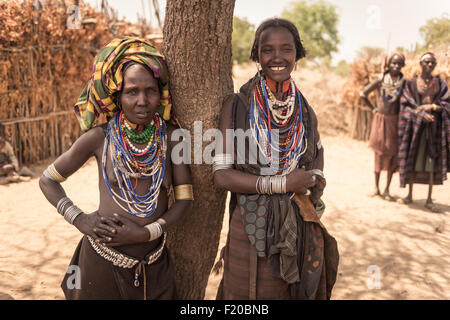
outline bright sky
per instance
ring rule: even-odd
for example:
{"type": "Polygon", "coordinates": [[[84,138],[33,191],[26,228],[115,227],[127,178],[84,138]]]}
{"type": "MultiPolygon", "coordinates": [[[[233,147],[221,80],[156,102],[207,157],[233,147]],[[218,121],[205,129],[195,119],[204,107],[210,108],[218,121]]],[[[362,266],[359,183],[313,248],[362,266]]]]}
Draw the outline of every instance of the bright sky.
{"type": "MultiPolygon", "coordinates": [[[[338,53],[332,58],[336,62],[342,59],[350,61],[354,58],[358,49],[364,46],[371,46],[380,47],[390,52],[399,46],[410,48],[417,42],[423,42],[418,29],[432,18],[441,17],[444,12],[450,16],[450,1],[446,0],[327,0],[325,1],[336,6],[340,16],[338,27],[341,42],[338,53]]],[[[236,0],[234,15],[240,17],[245,17],[256,26],[266,19],[280,15],[292,0],[236,0]]],[[[148,19],[149,15],[148,0],[109,0],[110,5],[119,10],[119,16],[131,21],[136,21],[137,13],[145,12],[148,19]],[[145,10],[141,9],[144,2],[145,10]]],[[[163,14],[165,10],[165,0],[158,0],[163,14]]],[[[100,4],[102,0],[88,0],[92,5],[100,4]]]]}

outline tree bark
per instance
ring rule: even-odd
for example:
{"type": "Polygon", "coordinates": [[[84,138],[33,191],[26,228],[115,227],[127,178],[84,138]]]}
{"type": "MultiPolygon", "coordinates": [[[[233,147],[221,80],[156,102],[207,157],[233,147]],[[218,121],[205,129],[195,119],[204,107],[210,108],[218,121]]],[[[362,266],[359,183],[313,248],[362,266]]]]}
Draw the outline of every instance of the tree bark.
{"type": "MultiPolygon", "coordinates": [[[[203,132],[211,128],[218,128],[219,116],[223,98],[233,92],[231,48],[232,20],[235,0],[168,0],[163,31],[163,52],[167,58],[171,81],[170,87],[174,109],[182,126],[191,132],[191,163],[210,142],[194,141],[194,121],[201,121],[203,132]]],[[[209,275],[217,253],[224,212],[226,192],[214,187],[211,166],[204,164],[191,164],[195,199],[192,210],[169,232],[168,245],[175,264],[178,299],[203,299],[209,275]]]]}

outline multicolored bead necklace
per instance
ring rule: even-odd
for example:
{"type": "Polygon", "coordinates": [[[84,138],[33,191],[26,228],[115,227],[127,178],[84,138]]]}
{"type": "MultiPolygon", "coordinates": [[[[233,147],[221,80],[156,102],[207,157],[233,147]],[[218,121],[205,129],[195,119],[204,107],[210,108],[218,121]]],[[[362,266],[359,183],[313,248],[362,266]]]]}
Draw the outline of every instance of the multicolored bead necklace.
{"type": "Polygon", "coordinates": [[[427,90],[434,85],[434,83],[433,79],[423,79],[421,75],[419,75],[418,78],[418,84],[423,90],[427,90]]]}
{"type": "Polygon", "coordinates": [[[270,110],[275,121],[276,122],[283,125],[286,124],[292,115],[295,107],[295,93],[296,95],[295,84],[291,78],[290,84],[291,88],[290,90],[290,94],[285,101],[279,101],[271,91],[267,84],[265,84],[265,89],[269,97],[268,102],[270,110]]]}
{"type": "Polygon", "coordinates": [[[301,157],[307,149],[307,141],[305,138],[305,130],[302,121],[303,116],[300,92],[295,85],[294,81],[291,81],[291,86],[286,102],[278,103],[269,102],[269,96],[264,75],[261,75],[260,80],[254,87],[250,100],[250,127],[254,139],[266,163],[280,175],[286,175],[296,168],[301,157]],[[282,104],[284,108],[274,116],[275,105],[278,106],[282,104]],[[271,128],[278,129],[279,134],[276,134],[271,128]],[[276,139],[271,139],[273,134],[276,139]],[[279,154],[278,159],[274,155],[279,154]]]}
{"type": "Polygon", "coordinates": [[[158,197],[165,172],[167,142],[165,122],[156,112],[152,123],[147,127],[153,127],[153,133],[150,137],[146,134],[148,141],[142,141],[148,145],[143,149],[138,149],[133,143],[134,137],[130,137],[127,132],[123,111],[115,114],[114,118],[108,123],[107,131],[102,158],[102,169],[104,181],[111,196],[116,203],[125,211],[133,215],[148,217],[156,211],[158,197]],[[120,195],[110,185],[106,171],[106,162],[108,150],[110,151],[113,169],[119,188],[120,195]],[[131,180],[132,178],[136,179],[146,179],[151,178],[152,182],[147,193],[142,195],[137,194],[131,180]]]}
{"type": "Polygon", "coordinates": [[[153,136],[155,129],[154,123],[153,119],[149,126],[147,126],[139,133],[135,132],[135,130],[133,129],[128,121],[124,115],[123,114],[124,122],[123,120],[122,130],[124,131],[131,141],[137,144],[141,144],[145,143],[150,140],[153,136]]]}

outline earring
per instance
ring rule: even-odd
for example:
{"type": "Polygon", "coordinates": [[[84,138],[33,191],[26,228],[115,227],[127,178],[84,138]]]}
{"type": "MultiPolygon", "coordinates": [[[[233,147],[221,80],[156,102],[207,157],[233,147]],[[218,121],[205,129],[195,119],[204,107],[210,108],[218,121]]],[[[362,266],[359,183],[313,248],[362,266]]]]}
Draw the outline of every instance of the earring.
{"type": "Polygon", "coordinates": [[[256,62],[256,66],[258,74],[258,76],[262,76],[261,75],[262,68],[260,63],[258,62],[256,62]]]}

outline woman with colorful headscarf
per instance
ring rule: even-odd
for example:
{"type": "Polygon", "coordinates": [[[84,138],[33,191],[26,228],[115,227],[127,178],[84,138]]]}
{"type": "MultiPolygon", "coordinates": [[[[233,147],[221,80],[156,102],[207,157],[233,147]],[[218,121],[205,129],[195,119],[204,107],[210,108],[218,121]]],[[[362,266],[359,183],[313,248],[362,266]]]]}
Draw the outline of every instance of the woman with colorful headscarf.
{"type": "Polygon", "coordinates": [[[49,201],[65,219],[84,234],[74,253],[69,269],[61,285],[67,299],[171,299],[175,297],[174,268],[165,244],[167,228],[177,222],[188,209],[193,198],[188,165],[172,163],[170,153],[172,146],[168,138],[174,128],[170,123],[171,117],[168,72],[164,57],[150,43],[143,39],[123,37],[113,40],[100,50],[95,59],[92,75],[76,104],[75,111],[84,132],[70,148],[45,170],[40,180],[40,187],[49,201]],[[92,156],[96,157],[100,179],[99,183],[100,201],[98,209],[92,213],[85,213],[71,201],[60,184],[76,171],[92,156]],[[168,209],[168,189],[174,185],[175,203],[168,209]],[[105,114],[109,122],[95,127],[100,114],[105,114]]]}
{"type": "Polygon", "coordinates": [[[414,183],[429,184],[428,196],[424,207],[433,212],[437,212],[441,210],[432,203],[432,186],[443,184],[449,169],[450,155],[450,97],[446,81],[437,76],[433,76],[432,73],[437,63],[435,55],[428,51],[420,58],[421,74],[407,81],[400,101],[399,136],[400,141],[399,156],[400,187],[404,187],[409,183],[409,189],[407,197],[401,200],[404,204],[412,203],[412,192],[414,183]]]}
{"type": "Polygon", "coordinates": [[[393,53],[387,60],[385,64],[385,69],[382,76],[378,79],[366,86],[360,95],[363,101],[372,109],[375,114],[372,123],[369,145],[374,151],[375,155],[375,163],[374,167],[375,177],[375,187],[374,196],[379,196],[390,201],[395,199],[389,194],[389,188],[392,177],[397,168],[398,138],[398,116],[400,105],[400,98],[404,84],[404,78],[401,69],[405,64],[405,57],[400,53],[393,53]],[[382,170],[387,170],[387,183],[384,191],[381,195],[379,188],[379,184],[380,174],[382,170]],[[367,97],[375,89],[377,93],[377,107],[373,106],[367,97]]]}
{"type": "Polygon", "coordinates": [[[216,185],[231,192],[229,233],[226,246],[223,252],[224,264],[223,282],[218,297],[225,299],[329,299],[336,277],[338,258],[337,244],[319,220],[325,205],[320,199],[326,184],[323,173],[323,150],[318,129],[317,117],[291,76],[296,61],[306,55],[295,24],[283,19],[271,19],[261,23],[256,32],[250,59],[260,64],[258,73],[240,88],[240,92],[225,99],[220,120],[220,129],[225,139],[222,152],[215,155],[213,164],[214,180],[216,185]],[[229,131],[234,132],[235,140],[228,135],[229,131]]]}

